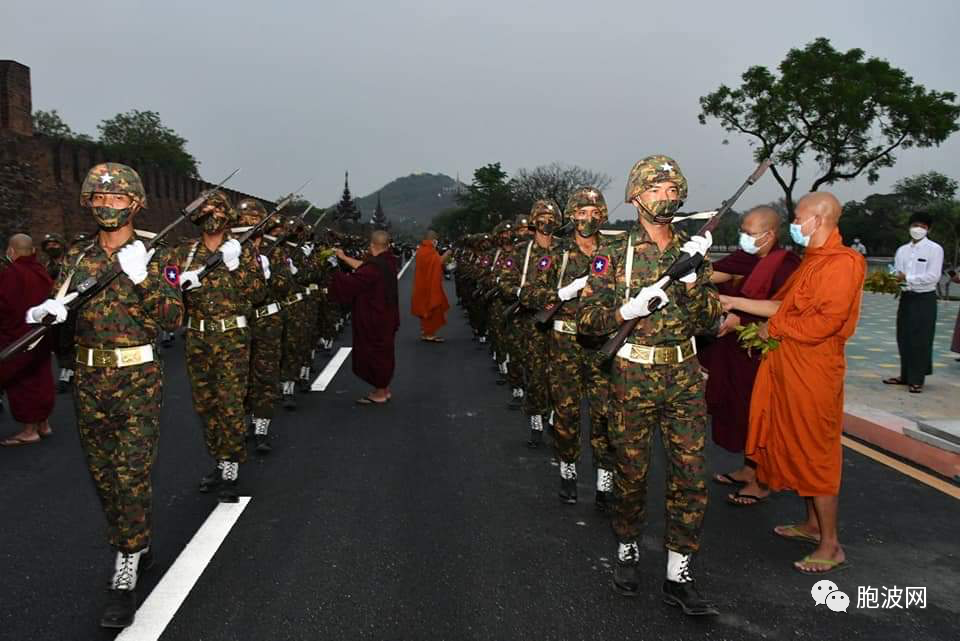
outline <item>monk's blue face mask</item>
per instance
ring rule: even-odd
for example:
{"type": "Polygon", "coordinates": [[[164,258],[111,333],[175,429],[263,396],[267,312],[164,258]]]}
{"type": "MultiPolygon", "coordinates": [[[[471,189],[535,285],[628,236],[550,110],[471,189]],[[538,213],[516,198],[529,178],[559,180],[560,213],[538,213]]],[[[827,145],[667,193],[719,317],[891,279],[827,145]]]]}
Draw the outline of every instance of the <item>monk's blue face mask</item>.
{"type": "MultiPolygon", "coordinates": [[[[756,238],[745,232],[740,232],[739,245],[742,250],[747,253],[753,255],[757,254],[763,246],[767,245],[767,240],[758,244],[756,238]]],[[[767,234],[762,234],[761,237],[765,236],[767,234]]]]}

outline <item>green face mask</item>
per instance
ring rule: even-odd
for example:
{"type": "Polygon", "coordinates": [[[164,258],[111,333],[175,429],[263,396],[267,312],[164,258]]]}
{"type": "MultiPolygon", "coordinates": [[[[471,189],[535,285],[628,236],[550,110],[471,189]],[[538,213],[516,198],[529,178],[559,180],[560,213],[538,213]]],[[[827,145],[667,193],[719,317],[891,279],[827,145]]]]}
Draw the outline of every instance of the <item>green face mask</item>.
{"type": "Polygon", "coordinates": [[[681,205],[681,201],[677,200],[658,200],[646,203],[641,202],[638,211],[641,217],[649,222],[657,224],[669,224],[681,205]]]}
{"type": "Polygon", "coordinates": [[[216,214],[211,213],[204,218],[201,225],[204,233],[211,234],[215,234],[225,229],[228,223],[227,218],[214,215],[216,214]]]}
{"type": "Polygon", "coordinates": [[[92,213],[97,223],[100,228],[109,231],[118,229],[126,224],[132,215],[132,210],[130,207],[121,209],[106,207],[92,207],[92,213]]]}
{"type": "Polygon", "coordinates": [[[588,238],[596,234],[600,226],[600,222],[593,218],[589,218],[582,220],[578,220],[576,224],[577,233],[584,238],[588,238]]]}

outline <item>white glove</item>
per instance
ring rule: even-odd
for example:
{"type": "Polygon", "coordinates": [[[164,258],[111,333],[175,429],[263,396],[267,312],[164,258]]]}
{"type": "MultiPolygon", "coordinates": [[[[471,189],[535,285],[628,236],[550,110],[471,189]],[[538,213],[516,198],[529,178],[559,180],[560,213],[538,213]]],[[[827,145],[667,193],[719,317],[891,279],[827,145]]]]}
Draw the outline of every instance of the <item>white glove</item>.
{"type": "Polygon", "coordinates": [[[267,257],[263,255],[259,255],[258,258],[266,280],[269,280],[271,276],[271,273],[269,261],[267,257]]]}
{"type": "Polygon", "coordinates": [[[339,266],[339,262],[336,256],[332,255],[327,258],[327,262],[330,266],[335,268],[339,266]]]}
{"type": "Polygon", "coordinates": [[[314,248],[312,243],[306,243],[301,246],[301,250],[307,258],[312,254],[314,248]]]}
{"type": "Polygon", "coordinates": [[[242,251],[240,243],[235,239],[229,239],[221,245],[220,250],[223,257],[223,262],[227,269],[232,272],[238,268],[240,263],[239,259],[242,251]]]}
{"type": "Polygon", "coordinates": [[[586,285],[589,276],[584,276],[574,280],[569,284],[558,289],[558,296],[561,301],[568,301],[578,297],[579,293],[586,285]]]}
{"type": "Polygon", "coordinates": [[[633,298],[628,301],[619,308],[620,315],[625,320],[630,320],[647,316],[651,314],[650,305],[655,301],[660,300],[660,306],[668,304],[669,300],[663,288],[668,279],[665,277],[655,284],[645,287],[633,298]]]}
{"type": "Polygon", "coordinates": [[[63,323],[67,319],[69,311],[65,306],[78,296],[78,292],[73,292],[60,299],[47,299],[42,303],[27,310],[25,319],[28,324],[36,324],[41,322],[48,315],[52,315],[55,319],[53,324],[63,323]]]}
{"type": "Polygon", "coordinates": [[[122,270],[135,285],[142,283],[148,277],[148,271],[147,266],[155,251],[154,249],[147,251],[142,241],[138,240],[120,249],[117,255],[117,258],[122,270]]]}
{"type": "Polygon", "coordinates": [[[681,282],[685,284],[692,284],[696,282],[697,278],[697,271],[691,271],[686,275],[677,279],[681,282]]]}
{"type": "Polygon", "coordinates": [[[691,256],[698,254],[705,256],[706,252],[712,245],[712,234],[708,230],[703,236],[699,235],[696,235],[690,238],[681,248],[681,252],[686,253],[691,256]]]}
{"type": "Polygon", "coordinates": [[[182,291],[187,291],[198,288],[202,286],[202,281],[198,278],[199,270],[193,270],[189,271],[181,272],[179,280],[182,291]]]}
{"type": "Polygon", "coordinates": [[[297,274],[299,270],[298,269],[291,258],[287,258],[287,262],[291,273],[292,275],[296,275],[297,274]]]}

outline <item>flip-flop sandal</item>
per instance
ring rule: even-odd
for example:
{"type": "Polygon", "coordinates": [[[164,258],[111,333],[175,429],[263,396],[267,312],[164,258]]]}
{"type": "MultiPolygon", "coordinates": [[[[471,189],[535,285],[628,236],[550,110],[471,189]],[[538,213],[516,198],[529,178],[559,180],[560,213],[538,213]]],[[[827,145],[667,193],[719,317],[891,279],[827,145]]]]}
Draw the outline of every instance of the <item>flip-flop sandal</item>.
{"type": "Polygon", "coordinates": [[[435,337],[428,337],[424,336],[420,339],[425,342],[429,342],[440,343],[445,342],[443,338],[434,336],[435,337]]]}
{"type": "Polygon", "coordinates": [[[43,439],[39,438],[33,440],[20,437],[10,437],[0,442],[0,446],[7,447],[15,447],[38,443],[43,439]]]}
{"type": "Polygon", "coordinates": [[[797,571],[803,574],[813,576],[826,575],[841,571],[852,566],[847,560],[840,562],[828,559],[815,559],[808,555],[802,559],[799,563],[817,566],[822,566],[828,568],[823,570],[810,570],[801,568],[794,564],[793,568],[797,571]]]}
{"type": "Polygon", "coordinates": [[[713,476],[712,481],[718,484],[729,486],[741,486],[746,484],[746,481],[737,480],[728,473],[718,473],[713,476]]]}
{"type": "Polygon", "coordinates": [[[820,542],[820,538],[809,534],[801,529],[796,525],[788,525],[784,526],[778,526],[773,529],[774,534],[782,538],[793,541],[818,545],[820,542]]]}
{"type": "Polygon", "coordinates": [[[765,502],[769,500],[770,496],[769,494],[763,497],[742,493],[739,490],[732,495],[728,495],[727,500],[728,503],[737,507],[751,507],[765,502]],[[735,500],[738,498],[750,499],[753,502],[745,503],[735,500]]]}
{"type": "Polygon", "coordinates": [[[376,401],[368,397],[362,397],[354,402],[359,405],[382,405],[388,403],[389,399],[382,401],[376,401]]]}
{"type": "Polygon", "coordinates": [[[909,393],[918,394],[922,393],[923,391],[923,386],[921,385],[909,385],[908,389],[909,393]]]}
{"type": "Polygon", "coordinates": [[[890,385],[905,385],[904,381],[899,377],[890,377],[892,378],[883,379],[882,383],[890,385]]]}

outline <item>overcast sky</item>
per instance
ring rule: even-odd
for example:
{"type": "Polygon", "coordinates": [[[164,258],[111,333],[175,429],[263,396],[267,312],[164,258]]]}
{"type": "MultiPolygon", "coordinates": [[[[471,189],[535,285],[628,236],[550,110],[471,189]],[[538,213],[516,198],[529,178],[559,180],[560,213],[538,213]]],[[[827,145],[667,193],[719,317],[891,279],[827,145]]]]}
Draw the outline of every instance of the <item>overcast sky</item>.
{"type": "MultiPolygon", "coordinates": [[[[716,121],[698,125],[699,98],[724,83],[733,85],[750,64],[775,68],[789,50],[826,35],[838,49],[860,48],[905,70],[928,89],[959,91],[960,9],[950,1],[665,2],[625,1],[563,2],[427,0],[422,2],[197,0],[66,2],[3,0],[0,10],[0,55],[32,67],[33,109],[56,109],[75,130],[95,135],[98,121],[130,109],[152,110],[187,140],[206,180],[216,180],[236,166],[244,167],[232,187],[273,198],[316,176],[305,195],[328,204],[339,197],[344,169],[350,169],[353,192],[362,196],[397,177],[418,171],[441,172],[469,181],[475,168],[499,160],[508,172],[560,160],[608,173],[613,180],[606,196],[612,207],[622,199],[624,180],[633,161],[655,152],[675,157],[691,183],[687,209],[714,207],[738,186],[754,166],[744,138],[722,147],[724,134],[716,121]]],[[[899,163],[871,187],[863,180],[834,187],[843,201],[888,189],[899,177],[935,169],[960,178],[960,134],[937,149],[901,151],[899,163]]],[[[741,201],[747,205],[779,198],[777,183],[769,175],[741,201]]],[[[814,173],[810,166],[800,191],[807,189],[814,173]]]]}

